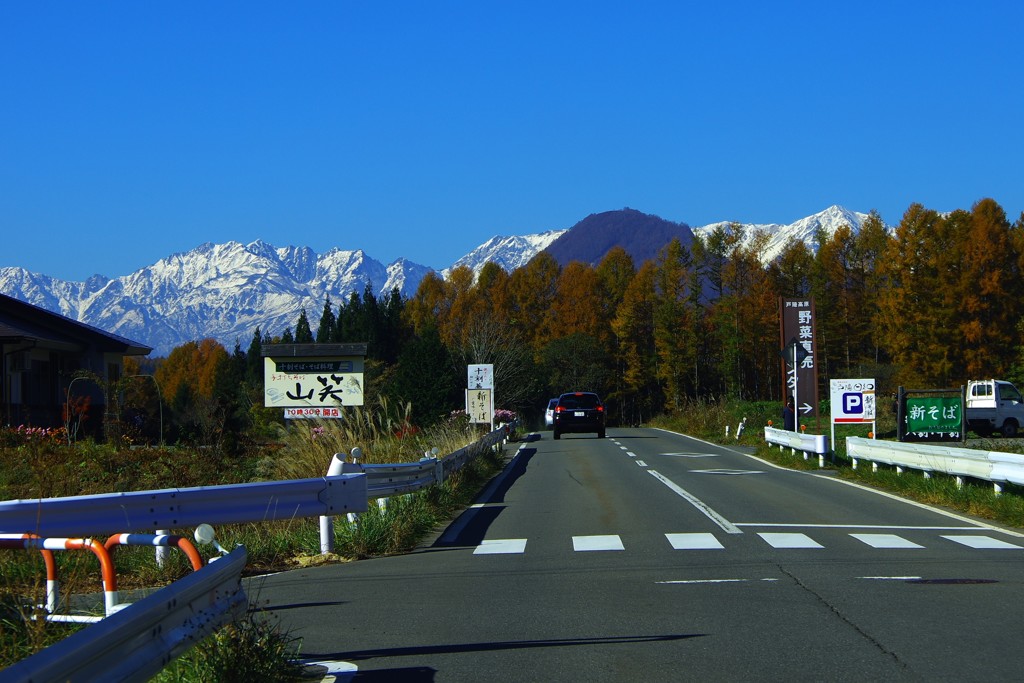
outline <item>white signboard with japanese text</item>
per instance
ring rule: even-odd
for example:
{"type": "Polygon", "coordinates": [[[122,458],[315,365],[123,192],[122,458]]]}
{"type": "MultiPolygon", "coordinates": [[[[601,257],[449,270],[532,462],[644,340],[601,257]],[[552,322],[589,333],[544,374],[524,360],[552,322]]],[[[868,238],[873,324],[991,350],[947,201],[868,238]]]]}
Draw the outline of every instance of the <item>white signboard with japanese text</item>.
{"type": "Polygon", "coordinates": [[[467,387],[470,389],[494,389],[493,364],[475,364],[473,365],[468,365],[468,374],[467,387]]]}
{"type": "MultiPolygon", "coordinates": [[[[264,386],[266,407],[295,408],[339,409],[343,406],[362,406],[364,402],[364,358],[360,356],[330,358],[320,357],[264,357],[264,386]]],[[[331,417],[333,413],[329,411],[320,417],[331,417]]],[[[316,416],[309,414],[301,417],[311,417],[316,416]]]]}
{"type": "Polygon", "coordinates": [[[831,433],[832,443],[836,443],[836,436],[835,432],[837,424],[870,424],[872,437],[875,432],[876,410],[875,379],[832,379],[830,383],[831,433]]]}
{"type": "Polygon", "coordinates": [[[493,419],[493,392],[489,389],[466,389],[466,411],[470,423],[480,423],[491,424],[493,419]]]}
{"type": "Polygon", "coordinates": [[[832,420],[835,423],[869,423],[875,421],[875,381],[871,379],[839,379],[830,381],[830,400],[832,420]]]}

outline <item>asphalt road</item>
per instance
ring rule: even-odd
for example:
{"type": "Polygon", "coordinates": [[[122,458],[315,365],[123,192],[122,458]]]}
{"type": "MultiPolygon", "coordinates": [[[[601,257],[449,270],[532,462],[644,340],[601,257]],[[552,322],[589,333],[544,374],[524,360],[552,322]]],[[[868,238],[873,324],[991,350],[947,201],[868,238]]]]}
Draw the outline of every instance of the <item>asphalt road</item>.
{"type": "Polygon", "coordinates": [[[469,509],[427,545],[408,555],[294,571],[253,581],[247,588],[251,600],[264,606],[301,640],[304,658],[347,661],[359,668],[352,681],[427,681],[936,680],[976,681],[1019,680],[1024,673],[1024,535],[816,474],[784,470],[736,451],[659,430],[615,429],[603,441],[590,435],[567,435],[555,442],[548,431],[521,445],[508,467],[469,509]]]}

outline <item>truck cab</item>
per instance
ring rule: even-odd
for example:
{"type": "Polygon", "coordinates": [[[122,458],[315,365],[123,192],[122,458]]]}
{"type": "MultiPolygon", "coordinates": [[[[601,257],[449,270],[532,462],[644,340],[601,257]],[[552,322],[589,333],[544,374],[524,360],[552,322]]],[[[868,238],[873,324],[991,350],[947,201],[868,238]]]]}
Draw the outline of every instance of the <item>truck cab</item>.
{"type": "Polygon", "coordinates": [[[966,415],[968,427],[982,437],[986,437],[997,431],[1006,437],[1016,437],[1024,423],[1024,398],[1016,387],[1008,381],[990,379],[968,382],[966,398],[966,415]]]}

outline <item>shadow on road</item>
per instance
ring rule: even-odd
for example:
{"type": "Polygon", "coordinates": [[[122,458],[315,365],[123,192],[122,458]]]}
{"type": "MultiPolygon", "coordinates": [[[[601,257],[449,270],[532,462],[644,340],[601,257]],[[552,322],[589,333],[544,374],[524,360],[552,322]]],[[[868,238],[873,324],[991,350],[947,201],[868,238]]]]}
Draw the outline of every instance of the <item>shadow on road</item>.
{"type": "Polygon", "coordinates": [[[434,549],[480,545],[483,540],[489,527],[505,507],[503,504],[505,496],[514,484],[526,471],[530,460],[537,452],[535,448],[521,448],[507,468],[498,475],[475,502],[473,507],[466,509],[452,524],[429,548],[434,549]]]}
{"type": "Polygon", "coordinates": [[[386,657],[399,657],[429,655],[462,654],[479,652],[602,645],[653,643],[679,641],[703,637],[707,634],[668,634],[647,636],[619,636],[580,638],[548,639],[451,644],[427,646],[415,646],[327,653],[302,653],[305,658],[325,660],[358,661],[386,657]]]}

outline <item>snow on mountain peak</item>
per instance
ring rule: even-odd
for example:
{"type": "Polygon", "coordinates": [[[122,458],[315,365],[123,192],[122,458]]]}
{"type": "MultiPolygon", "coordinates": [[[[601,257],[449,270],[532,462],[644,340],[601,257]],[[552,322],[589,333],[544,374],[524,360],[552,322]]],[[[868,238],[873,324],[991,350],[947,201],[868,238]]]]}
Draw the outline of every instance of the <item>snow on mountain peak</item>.
{"type": "MultiPolygon", "coordinates": [[[[361,293],[368,285],[379,297],[397,288],[404,297],[411,297],[431,268],[401,258],[386,266],[368,256],[364,251],[333,248],[320,255],[308,247],[278,247],[259,240],[244,245],[233,240],[222,244],[204,243],[189,251],[173,254],[133,273],[111,279],[98,274],[83,282],[67,282],[14,267],[0,268],[0,291],[38,306],[153,347],[155,356],[165,355],[182,343],[212,337],[231,349],[235,342],[248,343],[256,328],[275,336],[295,323],[303,307],[314,320],[328,297],[338,306],[354,292],[361,293]]],[[[457,266],[470,267],[476,276],[487,262],[493,262],[511,273],[550,245],[567,230],[550,230],[525,236],[495,236],[466,255],[441,273],[445,278],[457,266]]],[[[776,257],[791,239],[804,239],[814,250],[813,235],[818,227],[830,234],[844,223],[858,230],[867,216],[836,206],[788,225],[769,224],[744,226],[747,241],[757,229],[772,236],[762,258],[766,262],[776,257]]],[[[716,223],[694,229],[694,233],[706,235],[718,227],[730,229],[731,223],[716,223]]]]}
{"type": "MultiPolygon", "coordinates": [[[[791,241],[802,241],[814,252],[818,251],[815,235],[819,229],[830,236],[841,226],[848,225],[857,233],[869,215],[850,211],[838,205],[833,205],[820,212],[786,225],[776,224],[740,224],[743,229],[743,239],[740,244],[745,248],[751,246],[757,233],[765,233],[769,238],[760,256],[761,262],[766,264],[776,259],[791,241]]],[[[694,234],[706,239],[714,230],[720,228],[730,232],[734,222],[723,221],[710,224],[693,229],[694,234]]]]}

